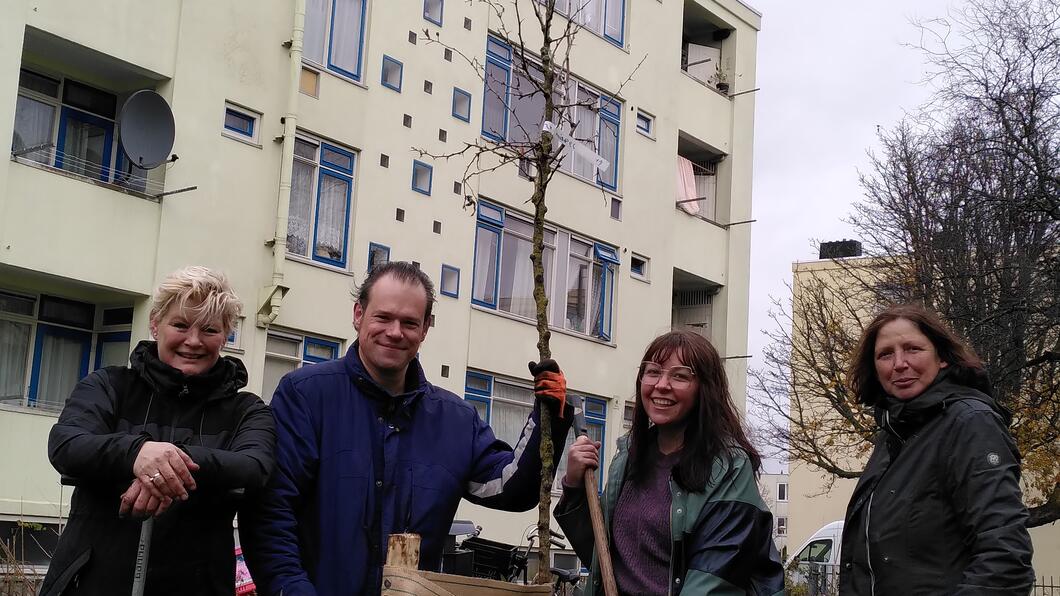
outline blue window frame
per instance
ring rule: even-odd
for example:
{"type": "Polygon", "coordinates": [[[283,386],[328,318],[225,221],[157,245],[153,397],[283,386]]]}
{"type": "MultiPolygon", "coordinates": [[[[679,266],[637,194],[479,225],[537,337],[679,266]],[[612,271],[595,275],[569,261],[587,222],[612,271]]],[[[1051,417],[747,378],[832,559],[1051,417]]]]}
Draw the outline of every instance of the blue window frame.
{"type": "Polygon", "coordinates": [[[348,149],[300,135],[296,139],[291,196],[288,220],[287,249],[289,253],[340,268],[347,267],[350,212],[356,154],[348,149]]]}
{"type": "Polygon", "coordinates": [[[307,336],[303,342],[303,363],[308,364],[326,362],[338,358],[339,348],[339,343],[307,336]]]}
{"type": "Polygon", "coordinates": [[[248,114],[229,107],[225,112],[224,128],[227,130],[250,139],[254,139],[254,133],[256,118],[248,114]]]}
{"type": "Polygon", "coordinates": [[[433,167],[426,163],[416,160],[413,161],[411,186],[412,190],[428,196],[431,196],[431,191],[433,175],[433,167]]]}
{"type": "MultiPolygon", "coordinates": [[[[514,60],[511,46],[498,38],[490,36],[487,40],[486,63],[484,67],[484,78],[481,133],[484,138],[497,142],[525,143],[535,141],[538,134],[544,107],[544,99],[527,77],[541,68],[536,64],[514,60]],[[509,126],[512,121],[520,123],[518,127],[509,126]]],[[[557,134],[570,135],[578,145],[584,145],[588,154],[580,146],[576,153],[573,148],[565,150],[559,168],[563,171],[610,190],[616,190],[619,174],[622,104],[616,99],[603,94],[589,85],[571,78],[567,90],[557,88],[556,92],[572,98],[565,122],[573,118],[577,123],[572,131],[568,123],[564,123],[557,134]],[[597,153],[607,162],[607,166],[596,167],[593,153],[597,153]]]]}
{"type": "Polygon", "coordinates": [[[368,266],[367,271],[370,272],[378,265],[389,262],[390,254],[390,249],[388,246],[372,242],[369,244],[368,259],[368,266]]]}
{"type": "Polygon", "coordinates": [[[424,0],[423,15],[424,19],[441,27],[443,19],[444,0],[424,0]]]}
{"type": "Polygon", "coordinates": [[[363,56],[366,0],[315,0],[307,3],[306,9],[303,60],[310,63],[356,81],[360,81],[363,56]]]}
{"type": "Polygon", "coordinates": [[[384,55],[382,60],[381,77],[381,84],[386,87],[401,93],[403,74],[403,63],[389,56],[384,55]]]}
{"type": "Polygon", "coordinates": [[[444,264],[442,266],[439,286],[439,290],[442,295],[449,296],[455,298],[459,298],[460,272],[459,268],[444,264]]]}
{"type": "Polygon", "coordinates": [[[637,131],[649,137],[654,137],[654,118],[650,115],[642,111],[638,111],[636,118],[636,127],[637,131]]]}
{"type": "Polygon", "coordinates": [[[452,116],[465,122],[470,122],[472,97],[470,93],[461,89],[454,87],[452,101],[452,116]]]}
{"type": "Polygon", "coordinates": [[[38,406],[45,405],[57,409],[62,407],[78,380],[88,374],[90,353],[92,344],[92,332],[84,331],[40,323],[37,327],[34,349],[28,397],[28,406],[38,406]]]}
{"type": "MultiPolygon", "coordinates": [[[[587,242],[576,237],[569,231],[546,227],[544,243],[546,290],[551,305],[550,318],[555,326],[608,341],[612,340],[613,310],[616,274],[620,261],[616,248],[608,244],[587,242]]],[[[503,207],[480,200],[477,206],[477,215],[471,299],[473,304],[493,310],[500,310],[529,319],[533,317],[534,308],[528,290],[531,282],[524,277],[529,274],[521,264],[528,251],[532,226],[529,219],[509,213],[503,207]]]]}
{"type": "Polygon", "coordinates": [[[55,167],[100,180],[105,182],[109,181],[111,173],[111,159],[113,143],[114,125],[112,121],[65,105],[60,112],[60,120],[55,161],[55,167]]]}
{"type": "Polygon", "coordinates": [[[478,412],[481,419],[488,424],[490,420],[491,408],[491,398],[493,387],[493,377],[485,374],[469,371],[466,373],[465,388],[465,400],[471,402],[478,412]]]}

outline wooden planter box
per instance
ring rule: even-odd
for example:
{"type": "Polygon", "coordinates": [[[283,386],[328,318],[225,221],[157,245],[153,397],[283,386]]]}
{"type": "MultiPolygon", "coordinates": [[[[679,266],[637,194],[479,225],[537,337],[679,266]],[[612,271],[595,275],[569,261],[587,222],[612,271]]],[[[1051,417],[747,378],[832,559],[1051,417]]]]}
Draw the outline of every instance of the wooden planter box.
{"type": "Polygon", "coordinates": [[[547,595],[552,593],[551,587],[546,585],[521,585],[500,581],[430,572],[418,570],[420,537],[414,534],[390,535],[388,546],[387,564],[383,568],[382,596],[478,596],[540,594],[547,595]]]}

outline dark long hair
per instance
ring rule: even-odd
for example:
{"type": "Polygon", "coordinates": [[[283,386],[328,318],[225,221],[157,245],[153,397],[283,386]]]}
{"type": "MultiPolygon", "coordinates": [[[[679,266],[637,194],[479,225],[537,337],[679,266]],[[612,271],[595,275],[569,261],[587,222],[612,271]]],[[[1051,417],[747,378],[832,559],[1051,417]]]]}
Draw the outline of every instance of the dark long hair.
{"type": "MultiPolygon", "coordinates": [[[[756,474],[761,466],[761,457],[746,436],[736,407],[732,400],[722,362],[717,350],[703,337],[693,332],[681,330],[667,333],[656,338],[646,349],[642,361],[663,363],[672,355],[677,355],[681,362],[693,370],[698,383],[695,408],[690,412],[684,432],[684,447],[673,475],[678,485],[688,491],[703,492],[710,477],[715,457],[729,458],[729,449],[737,447],[746,452],[756,474]]],[[[630,453],[625,476],[634,483],[644,476],[651,465],[652,442],[657,440],[657,430],[650,423],[641,398],[640,385],[643,370],[642,366],[637,375],[635,386],[636,403],[630,437],[630,453]]]]}
{"type": "Polygon", "coordinates": [[[989,381],[982,361],[969,344],[958,335],[932,311],[919,304],[905,304],[892,306],[880,312],[864,330],[851,360],[847,373],[847,385],[860,403],[873,406],[880,402],[886,394],[878,378],[875,366],[875,347],[878,334],[883,326],[898,319],[905,319],[914,324],[931,342],[941,360],[947,363],[948,378],[960,384],[975,388],[987,394],[992,394],[989,381]]]}

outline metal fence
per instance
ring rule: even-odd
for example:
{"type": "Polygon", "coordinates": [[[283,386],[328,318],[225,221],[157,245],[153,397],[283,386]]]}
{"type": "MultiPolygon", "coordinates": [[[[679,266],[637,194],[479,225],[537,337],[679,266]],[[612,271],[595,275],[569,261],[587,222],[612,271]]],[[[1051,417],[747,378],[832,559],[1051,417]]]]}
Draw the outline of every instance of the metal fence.
{"type": "Polygon", "coordinates": [[[1060,577],[1047,576],[1041,576],[1036,582],[1031,596],[1060,596],[1060,577]]]}
{"type": "Polygon", "coordinates": [[[793,596],[838,596],[839,584],[839,565],[803,562],[789,569],[786,582],[787,586],[787,593],[793,596]]]}

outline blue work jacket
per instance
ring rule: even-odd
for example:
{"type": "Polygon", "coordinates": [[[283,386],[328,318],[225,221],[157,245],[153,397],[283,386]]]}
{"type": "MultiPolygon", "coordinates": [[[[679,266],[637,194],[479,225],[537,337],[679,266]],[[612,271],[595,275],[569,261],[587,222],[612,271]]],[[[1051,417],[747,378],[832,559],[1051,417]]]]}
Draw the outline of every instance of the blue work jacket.
{"type": "MultiPolygon", "coordinates": [[[[372,380],[360,361],[356,342],[343,359],[301,368],[282,378],[271,403],[277,424],[277,467],[262,498],[241,516],[240,530],[244,552],[260,593],[285,596],[379,594],[388,534],[409,532],[421,535],[420,568],[439,571],[443,545],[461,498],[490,508],[525,512],[538,504],[540,470],[538,408],[534,407],[514,449],[498,439],[469,403],[427,381],[417,360],[410,362],[404,395],[390,396],[372,380]]],[[[554,420],[552,438],[556,453],[561,453],[572,415],[554,420]]]]}

